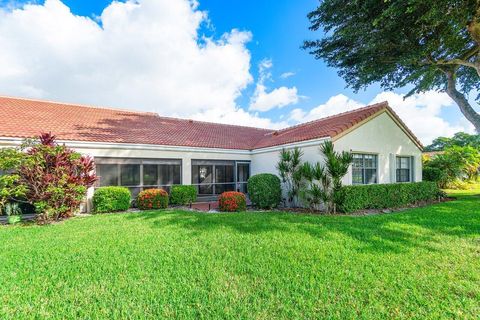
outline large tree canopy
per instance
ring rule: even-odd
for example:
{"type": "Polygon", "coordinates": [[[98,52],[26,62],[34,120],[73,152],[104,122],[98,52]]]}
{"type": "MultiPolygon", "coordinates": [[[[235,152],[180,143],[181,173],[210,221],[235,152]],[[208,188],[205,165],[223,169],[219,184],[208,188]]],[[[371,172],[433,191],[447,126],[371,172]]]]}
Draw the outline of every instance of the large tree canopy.
{"type": "Polygon", "coordinates": [[[432,143],[424,148],[425,151],[442,151],[451,147],[456,146],[461,147],[465,147],[469,146],[480,150],[480,135],[472,135],[462,132],[458,132],[452,138],[446,137],[439,137],[435,139],[432,143]]]}
{"type": "Polygon", "coordinates": [[[444,91],[455,101],[464,115],[480,133],[480,116],[468,101],[468,93],[478,91],[480,86],[480,0],[323,0],[317,9],[308,15],[311,22],[310,29],[315,31],[321,29],[325,30],[325,35],[321,40],[305,41],[304,46],[318,59],[323,59],[331,66],[339,68],[339,75],[345,79],[349,86],[358,90],[378,81],[387,90],[412,85],[413,88],[408,95],[434,89],[444,91]]]}

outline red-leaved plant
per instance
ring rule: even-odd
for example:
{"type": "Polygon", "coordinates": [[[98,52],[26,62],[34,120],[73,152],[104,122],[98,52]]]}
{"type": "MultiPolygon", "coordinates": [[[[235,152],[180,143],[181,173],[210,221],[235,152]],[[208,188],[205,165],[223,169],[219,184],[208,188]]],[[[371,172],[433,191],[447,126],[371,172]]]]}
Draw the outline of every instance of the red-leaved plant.
{"type": "Polygon", "coordinates": [[[218,200],[219,202],[219,209],[220,211],[229,212],[234,212],[245,211],[246,209],[246,198],[244,194],[240,192],[237,192],[231,191],[229,192],[225,192],[220,195],[218,200]]]}
{"type": "Polygon", "coordinates": [[[56,143],[56,137],[50,133],[43,133],[35,140],[27,142],[21,147],[26,151],[24,160],[18,169],[19,183],[25,185],[27,189],[25,196],[28,201],[34,205],[38,214],[38,221],[42,223],[69,217],[78,209],[86,194],[87,188],[91,187],[97,179],[93,160],[90,156],[85,156],[65,146],[56,143]]]}

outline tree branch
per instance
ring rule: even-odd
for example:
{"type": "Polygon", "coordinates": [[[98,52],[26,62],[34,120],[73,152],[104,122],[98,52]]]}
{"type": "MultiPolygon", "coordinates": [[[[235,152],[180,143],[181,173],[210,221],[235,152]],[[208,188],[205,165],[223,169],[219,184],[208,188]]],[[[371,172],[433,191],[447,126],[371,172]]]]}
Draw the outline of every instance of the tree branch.
{"type": "Polygon", "coordinates": [[[480,114],[477,113],[470,104],[464,95],[456,89],[456,83],[455,68],[450,67],[448,68],[440,68],[445,74],[447,81],[446,93],[456,102],[460,109],[462,113],[475,127],[476,132],[480,134],[480,114]]]}

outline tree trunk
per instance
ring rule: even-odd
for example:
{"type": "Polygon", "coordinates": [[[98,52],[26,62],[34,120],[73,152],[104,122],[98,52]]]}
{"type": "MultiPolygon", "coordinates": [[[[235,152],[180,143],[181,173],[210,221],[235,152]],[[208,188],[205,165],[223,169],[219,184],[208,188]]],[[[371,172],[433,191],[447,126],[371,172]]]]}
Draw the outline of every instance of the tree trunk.
{"type": "Polygon", "coordinates": [[[459,107],[462,113],[474,126],[477,133],[480,134],[480,115],[473,108],[463,94],[456,89],[456,81],[454,71],[445,72],[447,79],[447,87],[446,92],[456,103],[459,107]]]}

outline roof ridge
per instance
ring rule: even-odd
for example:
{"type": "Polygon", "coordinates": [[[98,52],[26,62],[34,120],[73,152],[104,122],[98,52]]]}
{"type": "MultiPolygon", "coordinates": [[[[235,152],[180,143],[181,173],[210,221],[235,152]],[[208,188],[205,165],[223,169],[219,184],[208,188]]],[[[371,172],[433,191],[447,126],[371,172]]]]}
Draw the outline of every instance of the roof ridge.
{"type": "Polygon", "coordinates": [[[12,99],[14,100],[34,102],[47,103],[58,105],[62,105],[76,107],[97,109],[128,112],[132,113],[145,114],[160,116],[156,112],[140,111],[136,111],[131,109],[106,106],[92,105],[76,103],[62,102],[44,99],[32,98],[22,98],[0,94],[0,98],[12,99]]]}
{"type": "Polygon", "coordinates": [[[387,101],[383,101],[381,102],[369,105],[359,108],[332,115],[316,119],[306,122],[301,123],[285,128],[279,130],[275,130],[276,133],[282,133],[282,132],[301,127],[317,122],[320,122],[329,119],[335,118],[349,114],[360,111],[362,111],[373,108],[377,107],[380,105],[385,105],[382,107],[388,107],[388,103],[387,101]]]}

